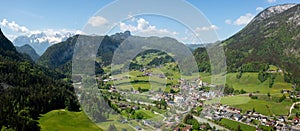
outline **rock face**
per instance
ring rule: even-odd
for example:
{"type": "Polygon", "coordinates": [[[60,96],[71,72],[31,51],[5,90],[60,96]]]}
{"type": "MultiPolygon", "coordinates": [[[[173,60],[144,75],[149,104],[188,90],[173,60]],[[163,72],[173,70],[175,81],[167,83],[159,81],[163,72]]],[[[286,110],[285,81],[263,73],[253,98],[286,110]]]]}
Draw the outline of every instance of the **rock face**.
{"type": "Polygon", "coordinates": [[[281,13],[297,5],[298,4],[282,4],[284,5],[279,5],[270,7],[261,12],[254,20],[263,20],[269,18],[273,16],[281,13]]]}

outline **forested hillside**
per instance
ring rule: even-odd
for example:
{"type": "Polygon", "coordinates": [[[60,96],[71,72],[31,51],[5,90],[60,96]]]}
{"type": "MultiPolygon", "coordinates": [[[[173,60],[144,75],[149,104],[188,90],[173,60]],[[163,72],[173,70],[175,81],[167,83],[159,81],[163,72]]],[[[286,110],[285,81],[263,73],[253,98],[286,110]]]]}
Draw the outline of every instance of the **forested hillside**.
{"type": "Polygon", "coordinates": [[[62,80],[65,76],[56,72],[52,71],[48,69],[37,65],[32,61],[28,59],[21,54],[17,52],[15,47],[13,45],[3,34],[0,29],[0,106],[0,127],[5,128],[10,128],[16,130],[39,130],[37,119],[41,113],[45,113],[54,109],[60,109],[65,108],[69,110],[78,111],[79,109],[79,105],[75,96],[74,89],[71,84],[63,80],[62,80]]]}

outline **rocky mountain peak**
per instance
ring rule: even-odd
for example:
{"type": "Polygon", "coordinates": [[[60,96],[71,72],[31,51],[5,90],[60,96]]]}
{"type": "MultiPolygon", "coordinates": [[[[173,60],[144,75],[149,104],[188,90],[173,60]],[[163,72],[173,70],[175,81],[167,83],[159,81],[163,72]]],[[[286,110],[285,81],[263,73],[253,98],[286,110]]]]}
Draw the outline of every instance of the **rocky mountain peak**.
{"type": "Polygon", "coordinates": [[[254,20],[263,20],[269,18],[273,16],[281,13],[297,5],[298,4],[281,4],[283,5],[278,5],[270,7],[264,10],[260,13],[258,15],[254,20]]]}

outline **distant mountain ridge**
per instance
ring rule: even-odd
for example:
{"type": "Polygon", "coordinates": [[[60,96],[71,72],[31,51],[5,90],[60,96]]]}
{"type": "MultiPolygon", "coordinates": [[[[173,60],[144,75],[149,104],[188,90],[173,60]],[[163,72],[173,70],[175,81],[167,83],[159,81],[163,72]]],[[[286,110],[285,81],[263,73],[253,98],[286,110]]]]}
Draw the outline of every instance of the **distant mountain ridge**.
{"type": "Polygon", "coordinates": [[[19,53],[23,53],[29,55],[33,61],[35,61],[40,57],[36,52],[30,45],[26,44],[27,45],[24,45],[20,47],[16,47],[16,48],[19,53]]]}
{"type": "Polygon", "coordinates": [[[19,36],[13,40],[14,45],[17,46],[22,46],[26,44],[27,44],[34,48],[39,55],[41,55],[45,52],[48,47],[54,44],[64,41],[68,38],[74,35],[74,34],[69,32],[67,33],[57,33],[53,35],[46,35],[45,33],[41,32],[42,33],[34,34],[33,34],[29,36],[24,35],[20,36],[19,36]]]}
{"type": "Polygon", "coordinates": [[[94,36],[80,35],[76,35],[67,39],[67,40],[56,44],[49,47],[45,52],[39,59],[37,63],[43,66],[60,71],[66,73],[71,73],[71,63],[74,51],[74,49],[75,45],[78,40],[79,36],[80,37],[79,41],[92,42],[90,43],[102,41],[101,42],[101,44],[98,50],[98,52],[97,56],[101,56],[101,60],[102,64],[106,65],[111,62],[114,50],[121,44],[121,42],[131,35],[132,34],[128,31],[127,31],[123,33],[117,33],[113,35],[109,36],[94,36]]]}
{"type": "Polygon", "coordinates": [[[200,47],[204,47],[206,45],[204,44],[184,44],[193,51],[198,48],[200,47]]]}
{"type": "MultiPolygon", "coordinates": [[[[112,59],[114,55],[115,50],[118,49],[121,44],[125,44],[122,47],[123,53],[127,51],[129,54],[124,56],[120,60],[118,55],[115,57],[114,64],[119,64],[126,61],[126,60],[131,58],[130,53],[134,52],[138,52],[140,48],[138,45],[143,46],[143,48],[148,48],[147,44],[159,45],[159,48],[165,48],[172,49],[168,46],[172,46],[169,44],[177,44],[182,46],[175,49],[178,49],[177,53],[179,53],[182,48],[187,47],[175,39],[167,37],[146,37],[132,36],[128,30],[123,33],[117,33],[113,35],[109,36],[108,35],[104,36],[98,36],[76,35],[71,37],[65,41],[54,45],[48,48],[44,54],[40,58],[37,63],[43,66],[48,67],[67,74],[70,74],[72,70],[72,61],[74,49],[76,43],[90,43],[92,44],[88,44],[89,48],[98,48],[96,56],[96,60],[95,67],[97,74],[103,72],[102,67],[110,65],[112,63],[112,59]],[[101,40],[100,47],[93,47],[94,45],[92,43],[99,43],[101,40]]],[[[158,59],[159,62],[162,59],[158,59]]]]}

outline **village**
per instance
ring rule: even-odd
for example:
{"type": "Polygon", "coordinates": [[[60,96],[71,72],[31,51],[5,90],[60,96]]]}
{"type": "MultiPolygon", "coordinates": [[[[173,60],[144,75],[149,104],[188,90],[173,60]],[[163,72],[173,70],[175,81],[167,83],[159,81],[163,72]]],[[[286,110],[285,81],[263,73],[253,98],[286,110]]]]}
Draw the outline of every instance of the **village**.
{"type": "MultiPolygon", "coordinates": [[[[188,80],[180,78],[178,80],[178,84],[171,86],[172,92],[166,92],[159,90],[144,90],[140,88],[137,90],[131,88],[131,90],[125,90],[120,87],[112,85],[106,90],[111,93],[120,93],[125,98],[125,102],[119,101],[114,101],[120,110],[126,110],[127,108],[131,108],[137,112],[139,110],[149,110],[153,107],[158,107],[156,111],[150,110],[160,119],[155,119],[142,117],[141,121],[142,125],[147,126],[151,129],[155,129],[163,127],[170,129],[178,130],[177,125],[181,123],[186,114],[193,113],[193,116],[198,117],[202,117],[215,124],[210,124],[211,127],[215,127],[221,119],[227,119],[248,125],[254,127],[258,130],[262,130],[258,127],[263,126],[271,127],[278,130],[284,130],[299,129],[299,118],[296,117],[290,121],[286,116],[274,116],[270,117],[251,110],[242,113],[240,109],[220,104],[220,102],[211,103],[206,105],[206,101],[210,101],[212,98],[224,96],[220,90],[208,90],[212,87],[217,87],[215,85],[204,82],[199,78],[188,80]],[[136,99],[140,97],[132,97],[134,96],[142,96],[144,99],[136,99]],[[207,107],[210,111],[206,111],[207,107]]],[[[115,82],[121,79],[131,79],[128,77],[115,78],[111,76],[102,80],[104,83],[115,82]]],[[[160,79],[168,79],[162,74],[152,74],[148,72],[141,75],[144,77],[156,77],[160,79]]],[[[130,117],[120,120],[121,123],[130,123],[130,117]]],[[[142,126],[131,126],[138,130],[143,130],[142,126]]],[[[187,125],[183,128],[186,130],[192,129],[192,126],[187,125]]],[[[226,128],[216,128],[216,130],[226,130],[226,128]]]]}

